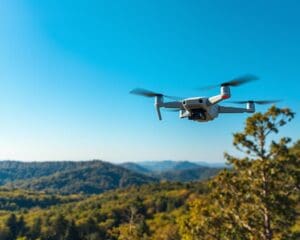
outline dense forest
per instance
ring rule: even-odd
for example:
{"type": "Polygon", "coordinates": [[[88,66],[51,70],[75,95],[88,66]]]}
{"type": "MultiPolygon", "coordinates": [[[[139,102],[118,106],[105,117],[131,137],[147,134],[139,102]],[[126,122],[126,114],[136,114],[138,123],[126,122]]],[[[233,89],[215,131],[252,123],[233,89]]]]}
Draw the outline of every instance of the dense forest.
{"type": "Polygon", "coordinates": [[[49,193],[72,194],[82,193],[83,194],[95,194],[118,188],[157,182],[161,180],[178,181],[191,181],[207,179],[215,175],[221,168],[202,167],[194,163],[186,162],[166,161],[158,162],[155,164],[161,166],[159,171],[151,168],[147,169],[135,163],[127,163],[118,165],[98,160],[91,161],[82,161],[74,162],[70,161],[52,162],[34,162],[4,161],[0,162],[0,185],[4,186],[9,189],[20,189],[42,191],[49,193]],[[165,166],[167,162],[169,167],[165,166]]]}
{"type": "MultiPolygon", "coordinates": [[[[273,136],[285,125],[294,118],[294,113],[287,109],[280,109],[272,106],[266,113],[256,113],[247,119],[244,130],[233,135],[233,145],[244,154],[240,158],[224,153],[230,168],[214,171],[215,176],[206,180],[186,182],[173,182],[165,181],[118,167],[129,174],[134,174],[133,181],[138,176],[145,180],[136,184],[122,185],[118,188],[106,188],[105,192],[89,195],[78,188],[74,191],[60,191],[67,185],[81,178],[86,182],[90,181],[90,177],[85,175],[89,171],[93,175],[92,179],[96,178],[96,182],[102,181],[96,177],[104,173],[91,167],[84,173],[81,167],[75,168],[71,172],[64,170],[57,172],[53,171],[46,176],[38,176],[38,181],[45,179],[51,184],[60,184],[57,188],[49,187],[36,190],[49,190],[41,192],[30,190],[22,190],[34,179],[32,175],[13,187],[8,184],[7,178],[2,178],[6,185],[0,191],[0,240],[7,240],[95,240],[141,240],[233,240],[260,239],[264,240],[283,239],[300,239],[299,199],[300,179],[300,141],[294,141],[286,136],[274,141],[273,136]],[[63,186],[60,181],[68,183],[63,186]]],[[[197,167],[183,171],[196,171],[197,167]]]]}

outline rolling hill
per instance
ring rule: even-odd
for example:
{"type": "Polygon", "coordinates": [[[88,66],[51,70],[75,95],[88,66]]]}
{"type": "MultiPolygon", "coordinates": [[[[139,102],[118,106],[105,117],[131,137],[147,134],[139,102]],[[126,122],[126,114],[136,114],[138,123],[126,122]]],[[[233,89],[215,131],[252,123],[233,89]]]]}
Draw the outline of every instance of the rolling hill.
{"type": "Polygon", "coordinates": [[[121,164],[120,165],[130,170],[145,174],[149,176],[154,177],[161,180],[168,181],[176,181],[181,182],[198,181],[208,179],[217,174],[222,168],[210,167],[206,163],[206,166],[199,165],[199,164],[187,161],[176,161],[166,160],[164,161],[151,161],[135,163],[129,162],[121,164]]]}
{"type": "Polygon", "coordinates": [[[172,170],[161,172],[152,175],[162,180],[171,181],[182,182],[199,181],[208,179],[214,176],[221,170],[220,168],[216,168],[202,167],[199,166],[194,168],[189,169],[177,170],[172,170]]]}
{"type": "Polygon", "coordinates": [[[184,161],[170,161],[148,162],[136,163],[126,162],[118,165],[98,160],[80,161],[34,162],[4,161],[0,162],[0,185],[13,189],[17,188],[26,190],[43,191],[47,193],[74,194],[80,193],[87,194],[95,194],[104,192],[109,190],[131,186],[136,186],[161,181],[176,181],[180,182],[197,181],[210,178],[216,174],[220,169],[216,168],[202,167],[195,163],[184,161]]]}
{"type": "Polygon", "coordinates": [[[77,162],[49,162],[45,163],[35,162],[28,163],[12,162],[13,163],[6,162],[1,170],[2,171],[7,171],[7,173],[2,179],[2,184],[11,189],[17,188],[65,194],[81,193],[90,194],[101,193],[105,191],[117,188],[121,188],[134,185],[140,185],[152,182],[157,182],[158,180],[152,177],[143,175],[110,163],[102,161],[94,160],[95,161],[77,162]],[[17,167],[15,171],[12,170],[16,165],[17,167]]]}
{"type": "Polygon", "coordinates": [[[161,172],[173,170],[182,170],[195,168],[199,167],[199,165],[195,163],[187,161],[179,161],[166,160],[162,161],[151,161],[139,162],[138,165],[152,172],[161,172]]]}
{"type": "Polygon", "coordinates": [[[55,173],[65,171],[72,169],[79,169],[86,166],[91,166],[97,163],[99,161],[77,161],[79,162],[71,161],[57,161],[37,162],[33,162],[11,161],[0,161],[0,186],[8,182],[27,179],[43,177],[45,176],[49,176],[55,173]]]}
{"type": "Polygon", "coordinates": [[[145,174],[150,174],[151,172],[150,170],[136,163],[130,162],[124,162],[126,163],[122,163],[118,165],[129,170],[140,173],[145,174]]]}

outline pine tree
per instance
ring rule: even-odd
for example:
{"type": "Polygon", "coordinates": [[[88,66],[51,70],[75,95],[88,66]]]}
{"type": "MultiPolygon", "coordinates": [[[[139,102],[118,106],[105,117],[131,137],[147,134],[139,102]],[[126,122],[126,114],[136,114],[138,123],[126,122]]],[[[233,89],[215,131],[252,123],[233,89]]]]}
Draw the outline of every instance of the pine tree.
{"type": "Polygon", "coordinates": [[[30,229],[29,234],[31,239],[36,239],[40,236],[41,232],[41,228],[42,222],[41,218],[37,217],[39,218],[35,218],[32,226],[30,229]]]}
{"type": "Polygon", "coordinates": [[[10,214],[5,223],[5,226],[8,228],[9,232],[8,240],[12,240],[16,239],[16,238],[18,234],[18,224],[16,215],[12,213],[13,214],[10,214]]]}
{"type": "Polygon", "coordinates": [[[19,220],[17,222],[18,235],[21,236],[25,236],[26,232],[27,234],[28,229],[24,220],[24,217],[21,215],[19,218],[19,220]]]}
{"type": "Polygon", "coordinates": [[[67,228],[66,235],[64,239],[65,240],[80,240],[78,231],[74,221],[70,221],[67,228]]]}
{"type": "Polygon", "coordinates": [[[245,158],[237,158],[225,153],[226,160],[231,164],[232,169],[222,171],[211,183],[212,191],[207,198],[199,199],[193,202],[189,216],[182,222],[181,231],[186,239],[260,239],[264,240],[281,239],[289,239],[291,235],[289,231],[290,227],[295,223],[296,215],[295,206],[299,197],[299,191],[297,187],[299,184],[299,159],[289,149],[288,145],[292,140],[288,138],[282,138],[278,141],[269,141],[268,137],[273,133],[278,133],[280,127],[293,119],[294,115],[289,109],[280,109],[273,106],[265,114],[257,113],[247,119],[244,131],[239,133],[234,134],[234,146],[245,154],[245,158]]]}
{"type": "Polygon", "coordinates": [[[49,231],[48,236],[51,238],[49,239],[64,240],[65,236],[67,232],[68,224],[68,222],[63,215],[59,214],[54,218],[54,219],[49,228],[49,231]]]}

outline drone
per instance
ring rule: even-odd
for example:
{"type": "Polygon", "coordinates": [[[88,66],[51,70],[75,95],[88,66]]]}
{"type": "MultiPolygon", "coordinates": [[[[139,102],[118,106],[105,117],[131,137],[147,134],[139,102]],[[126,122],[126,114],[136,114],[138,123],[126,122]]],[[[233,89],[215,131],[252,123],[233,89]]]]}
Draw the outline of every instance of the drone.
{"type": "Polygon", "coordinates": [[[238,77],[227,82],[224,82],[216,85],[200,88],[202,90],[206,90],[215,88],[220,86],[220,94],[210,97],[193,97],[184,99],[176,97],[166,95],[141,88],[136,88],[129,92],[133,94],[150,98],[154,98],[155,102],[154,105],[158,115],[158,119],[162,121],[162,117],[160,109],[164,108],[171,111],[179,111],[179,118],[185,118],[189,120],[200,122],[206,122],[211,121],[218,117],[220,114],[237,113],[255,113],[255,103],[260,105],[276,103],[281,100],[258,100],[236,101],[230,102],[236,104],[244,104],[246,108],[221,106],[217,104],[228,99],[231,98],[231,87],[237,87],[244,84],[259,79],[254,75],[249,74],[238,77]],[[164,98],[174,100],[165,103],[164,98]]]}

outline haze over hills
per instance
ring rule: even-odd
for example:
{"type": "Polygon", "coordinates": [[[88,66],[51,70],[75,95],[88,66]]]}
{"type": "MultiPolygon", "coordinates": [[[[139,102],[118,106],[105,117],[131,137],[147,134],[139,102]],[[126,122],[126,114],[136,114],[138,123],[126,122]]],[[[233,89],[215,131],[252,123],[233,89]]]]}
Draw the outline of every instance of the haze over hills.
{"type": "Polygon", "coordinates": [[[156,172],[161,172],[173,170],[179,170],[190,169],[199,167],[199,165],[198,164],[187,161],[179,161],[165,160],[163,161],[148,161],[137,163],[141,166],[151,171],[156,172]]]}
{"type": "Polygon", "coordinates": [[[221,169],[225,168],[225,163],[223,167],[220,163],[220,167],[209,167],[209,164],[191,162],[187,161],[178,161],[166,160],[164,161],[150,161],[134,163],[130,162],[120,164],[121,166],[130,170],[134,171],[151,176],[157,178],[161,180],[174,181],[182,182],[197,181],[207,179],[217,174],[221,169]]]}
{"type": "Polygon", "coordinates": [[[213,163],[211,163],[200,161],[197,162],[184,160],[180,161],[168,160],[156,161],[152,161],[148,160],[150,161],[133,162],[129,162],[121,163],[120,165],[126,168],[142,172],[161,172],[173,170],[183,170],[196,168],[203,167],[218,168],[222,168],[229,167],[224,163],[219,162],[213,163]]]}

